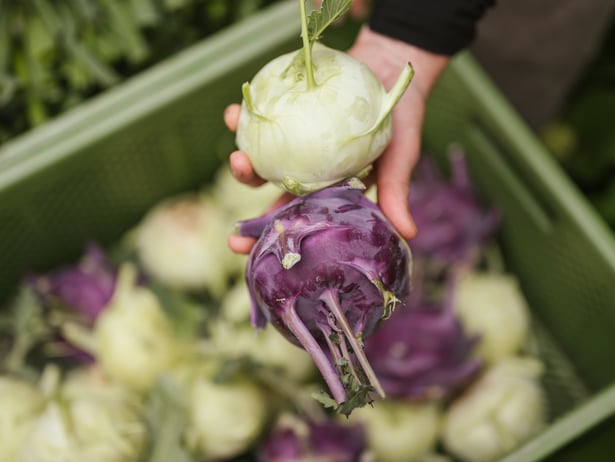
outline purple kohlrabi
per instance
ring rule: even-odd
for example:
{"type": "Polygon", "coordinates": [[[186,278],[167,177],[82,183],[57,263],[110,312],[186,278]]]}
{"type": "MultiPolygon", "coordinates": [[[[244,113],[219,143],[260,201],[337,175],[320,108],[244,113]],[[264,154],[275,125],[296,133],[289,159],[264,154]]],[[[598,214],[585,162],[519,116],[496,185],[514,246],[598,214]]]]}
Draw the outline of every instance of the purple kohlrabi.
{"type": "Polygon", "coordinates": [[[413,291],[404,310],[397,310],[365,343],[365,352],[387,394],[395,398],[405,398],[415,400],[447,399],[469,381],[482,367],[481,361],[472,355],[472,351],[479,339],[466,333],[456,315],[454,308],[454,276],[450,277],[443,300],[429,301],[422,292],[421,283],[415,277],[413,291]]]}
{"type": "Polygon", "coordinates": [[[310,461],[345,462],[359,462],[366,449],[366,437],[364,428],[360,425],[354,424],[345,424],[332,420],[318,422],[312,421],[305,421],[294,418],[286,422],[279,423],[265,439],[258,452],[258,462],[303,462],[310,461]]]}
{"type": "Polygon", "coordinates": [[[28,276],[27,279],[36,292],[46,304],[59,303],[65,307],[78,313],[87,324],[93,324],[98,315],[111,299],[115,286],[116,272],[101,247],[94,243],[90,243],[86,247],[84,254],[77,264],[62,267],[45,274],[28,276]]]}
{"type": "Polygon", "coordinates": [[[382,318],[388,317],[400,300],[405,300],[410,290],[411,255],[407,244],[397,233],[378,207],[362,195],[363,183],[353,178],[343,184],[327,188],[295,199],[283,207],[259,218],[238,223],[240,234],[259,238],[251,251],[246,270],[246,278],[252,301],[252,322],[257,327],[263,327],[268,320],[289,340],[308,351],[320,371],[337,403],[344,403],[347,411],[368,401],[370,390],[385,395],[363,351],[363,340],[371,334],[382,318]]]}
{"type": "Polygon", "coordinates": [[[410,187],[409,206],[418,230],[418,235],[410,243],[411,251],[417,256],[435,258],[447,262],[464,260],[470,257],[470,251],[482,244],[495,233],[500,221],[500,213],[496,210],[483,210],[470,182],[464,154],[460,151],[453,151],[450,156],[451,170],[451,180],[447,181],[442,175],[432,158],[426,155],[422,156],[415,171],[410,187]]]}

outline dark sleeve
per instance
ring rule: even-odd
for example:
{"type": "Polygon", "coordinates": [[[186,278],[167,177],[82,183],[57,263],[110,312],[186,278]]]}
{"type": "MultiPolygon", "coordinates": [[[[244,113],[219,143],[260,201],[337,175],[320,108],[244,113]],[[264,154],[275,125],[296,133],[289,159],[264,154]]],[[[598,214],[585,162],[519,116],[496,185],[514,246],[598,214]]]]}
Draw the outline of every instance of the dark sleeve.
{"type": "Polygon", "coordinates": [[[494,4],[496,0],[374,0],[369,21],[370,28],[376,32],[398,39],[435,53],[448,55],[452,55],[469,45],[476,35],[476,24],[490,6],[494,4]]]}

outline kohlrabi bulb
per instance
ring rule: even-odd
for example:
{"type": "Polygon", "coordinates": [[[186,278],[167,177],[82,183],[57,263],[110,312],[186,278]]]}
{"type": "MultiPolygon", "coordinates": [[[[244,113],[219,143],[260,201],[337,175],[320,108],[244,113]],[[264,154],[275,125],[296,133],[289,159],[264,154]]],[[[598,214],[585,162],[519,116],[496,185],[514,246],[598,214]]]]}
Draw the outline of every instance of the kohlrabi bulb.
{"type": "Polygon", "coordinates": [[[257,216],[265,212],[280,195],[281,193],[280,189],[271,183],[266,183],[257,187],[253,187],[240,182],[232,176],[231,171],[228,165],[224,164],[217,172],[214,182],[208,190],[209,194],[217,207],[227,215],[231,223],[250,217],[257,216]]]}
{"type": "Polygon", "coordinates": [[[350,417],[350,422],[363,424],[366,430],[368,447],[376,462],[417,462],[433,451],[438,441],[441,419],[441,411],[439,405],[435,403],[414,403],[403,400],[387,400],[375,402],[373,406],[366,406],[355,410],[350,417]]]}
{"type": "Polygon", "coordinates": [[[232,223],[211,199],[204,195],[188,193],[169,198],[159,203],[148,212],[135,232],[135,244],[139,260],[148,274],[156,280],[173,288],[192,291],[207,291],[220,296],[226,288],[226,281],[229,276],[229,266],[235,271],[234,255],[225,244],[232,223]]]}
{"type": "Polygon", "coordinates": [[[137,285],[135,268],[129,263],[120,268],[116,289],[110,303],[98,318],[94,328],[96,347],[96,356],[104,371],[113,379],[133,390],[146,391],[152,386],[159,376],[175,360],[179,348],[173,324],[162,308],[158,299],[150,289],[137,285]]]}
{"type": "Polygon", "coordinates": [[[526,343],[530,325],[530,312],[527,302],[516,278],[508,274],[492,272],[481,272],[473,271],[464,275],[460,280],[455,293],[456,312],[462,324],[469,333],[480,336],[476,349],[476,354],[488,363],[492,364],[506,357],[516,355],[526,343]]]}
{"type": "Polygon", "coordinates": [[[137,462],[142,460],[147,443],[147,429],[142,414],[142,404],[140,399],[135,395],[101,377],[95,370],[73,373],[61,384],[56,384],[42,413],[36,420],[28,433],[20,458],[12,459],[22,462],[137,462]]]}
{"type": "Polygon", "coordinates": [[[538,360],[528,357],[509,357],[499,361],[493,366],[448,407],[444,416],[442,437],[445,448],[458,459],[464,462],[489,462],[497,460],[520,445],[536,434],[544,427],[546,420],[546,396],[540,382],[543,366],[538,360]]]}
{"type": "Polygon", "coordinates": [[[288,341],[304,348],[310,355],[325,381],[340,411],[345,414],[370,401],[372,390],[383,397],[385,393],[364,351],[363,341],[374,332],[382,320],[389,317],[397,305],[403,306],[409,294],[412,256],[407,245],[378,207],[363,196],[363,185],[356,179],[297,198],[267,215],[238,223],[240,234],[258,238],[246,264],[246,278],[252,302],[251,319],[255,327],[262,328],[271,323],[288,341]]]}
{"type": "Polygon", "coordinates": [[[237,376],[218,382],[214,377],[220,366],[219,362],[203,360],[192,361],[188,360],[176,367],[174,373],[175,377],[184,388],[188,412],[188,420],[185,436],[186,444],[191,453],[202,460],[227,460],[241,454],[252,446],[261,435],[269,418],[268,401],[264,390],[249,377],[237,376]]]}
{"type": "Polygon", "coordinates": [[[387,93],[383,85],[368,67],[349,55],[316,42],[311,49],[312,65],[306,65],[304,50],[284,54],[269,62],[242,88],[244,97],[236,137],[237,146],[246,153],[259,176],[280,186],[294,194],[305,194],[350,177],[360,175],[382,152],[390,140],[392,130],[391,111],[412,78],[412,69],[408,65],[391,91],[387,93]]]}

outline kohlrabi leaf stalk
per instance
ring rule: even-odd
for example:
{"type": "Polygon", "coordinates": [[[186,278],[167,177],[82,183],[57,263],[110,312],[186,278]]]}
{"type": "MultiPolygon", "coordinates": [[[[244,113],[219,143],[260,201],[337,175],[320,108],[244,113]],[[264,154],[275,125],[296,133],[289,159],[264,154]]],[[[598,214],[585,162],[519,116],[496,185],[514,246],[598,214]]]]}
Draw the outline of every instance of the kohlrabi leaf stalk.
{"type": "Polygon", "coordinates": [[[301,33],[303,45],[303,52],[305,68],[305,76],[308,90],[314,88],[316,84],[314,77],[312,58],[312,47],[315,41],[319,39],[324,31],[327,27],[346,13],[351,6],[352,0],[337,0],[323,1],[320,9],[312,11],[308,18],[306,4],[307,0],[299,0],[301,20],[301,33]]]}

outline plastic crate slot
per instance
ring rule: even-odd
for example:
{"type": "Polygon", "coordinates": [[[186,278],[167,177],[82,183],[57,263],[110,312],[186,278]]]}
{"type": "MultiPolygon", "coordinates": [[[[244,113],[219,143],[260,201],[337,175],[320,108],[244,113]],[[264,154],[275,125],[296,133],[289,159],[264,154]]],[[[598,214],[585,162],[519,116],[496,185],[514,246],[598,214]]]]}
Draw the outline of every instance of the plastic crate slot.
{"type": "Polygon", "coordinates": [[[523,205],[524,209],[534,226],[544,234],[550,234],[553,228],[554,214],[546,204],[537,198],[541,196],[532,192],[532,187],[526,182],[521,180],[525,177],[518,173],[509,161],[510,155],[503,154],[506,150],[503,146],[499,145],[484,124],[477,122],[469,128],[465,136],[470,140],[473,150],[481,151],[481,160],[490,163],[489,168],[497,172],[497,177],[506,183],[508,188],[523,205]]]}

